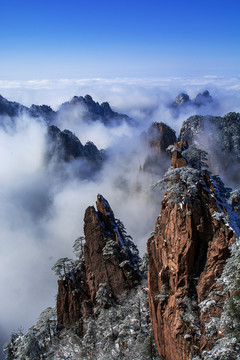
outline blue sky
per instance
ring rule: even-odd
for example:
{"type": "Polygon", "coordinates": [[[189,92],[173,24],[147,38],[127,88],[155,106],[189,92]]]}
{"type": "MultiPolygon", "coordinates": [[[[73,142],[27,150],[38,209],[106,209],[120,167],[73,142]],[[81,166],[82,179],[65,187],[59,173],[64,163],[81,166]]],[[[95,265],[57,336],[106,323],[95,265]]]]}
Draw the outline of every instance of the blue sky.
{"type": "Polygon", "coordinates": [[[240,74],[240,27],[239,22],[240,4],[239,0],[204,0],[200,1],[190,0],[150,0],[146,1],[124,0],[118,2],[106,0],[99,1],[65,0],[32,1],[24,0],[0,0],[1,7],[0,18],[0,79],[31,79],[86,78],[101,77],[105,78],[128,77],[158,77],[181,76],[187,77],[208,75],[229,76],[240,74]]]}

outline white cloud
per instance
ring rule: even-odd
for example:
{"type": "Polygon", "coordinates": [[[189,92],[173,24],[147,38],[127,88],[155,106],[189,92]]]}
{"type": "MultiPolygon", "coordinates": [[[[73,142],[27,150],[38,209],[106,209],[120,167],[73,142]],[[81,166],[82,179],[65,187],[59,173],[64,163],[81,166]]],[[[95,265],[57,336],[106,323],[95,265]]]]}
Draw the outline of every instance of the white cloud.
{"type": "MultiPolygon", "coordinates": [[[[171,125],[175,130],[179,130],[183,120],[194,113],[197,109],[190,109],[177,119],[172,117],[171,111],[165,106],[181,91],[187,91],[192,98],[200,91],[207,89],[218,101],[217,115],[221,115],[230,111],[239,111],[239,103],[240,91],[239,78],[226,78],[207,77],[200,79],[184,79],[180,78],[155,80],[127,79],[94,79],[72,80],[64,79],[55,81],[49,80],[37,80],[21,82],[15,81],[0,81],[0,93],[10,101],[17,101],[29,106],[33,103],[50,105],[56,109],[62,102],[70,100],[72,96],[90,94],[96,102],[108,101],[114,110],[134,117],[138,123],[138,128],[132,128],[124,124],[116,128],[106,128],[100,123],[86,124],[80,121],[81,113],[73,114],[68,119],[62,118],[60,125],[76,133],[83,144],[88,140],[92,141],[100,148],[109,147],[110,160],[95,181],[81,181],[71,176],[67,179],[60,181],[58,176],[44,167],[43,155],[45,148],[45,126],[26,117],[19,119],[15,132],[0,130],[0,223],[1,233],[0,256],[0,287],[5,290],[1,300],[0,312],[1,324],[0,334],[4,336],[22,325],[26,328],[35,322],[38,315],[45,307],[53,304],[57,282],[50,269],[58,257],[71,256],[73,240],[83,233],[82,226],[85,209],[90,205],[94,205],[98,192],[106,197],[117,217],[123,221],[129,233],[144,253],[148,236],[152,229],[160,208],[160,194],[153,202],[148,192],[153,179],[147,176],[141,180],[144,191],[136,193],[134,189],[139,178],[138,167],[145,160],[146,150],[139,137],[140,133],[150,125],[152,121],[162,121],[171,125]]],[[[212,108],[208,107],[198,110],[205,113],[216,111],[212,108]]]]}

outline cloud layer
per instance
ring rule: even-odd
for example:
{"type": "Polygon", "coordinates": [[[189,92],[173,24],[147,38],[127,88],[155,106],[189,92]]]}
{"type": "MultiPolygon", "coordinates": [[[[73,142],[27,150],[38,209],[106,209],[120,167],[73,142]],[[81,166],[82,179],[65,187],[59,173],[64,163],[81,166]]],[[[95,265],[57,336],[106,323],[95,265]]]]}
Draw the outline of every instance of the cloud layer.
{"type": "Polygon", "coordinates": [[[150,193],[150,186],[154,180],[151,176],[139,174],[138,169],[145,159],[147,150],[141,139],[141,133],[147,129],[153,121],[162,121],[169,124],[178,132],[183,122],[187,117],[196,113],[205,114],[222,115],[230,111],[239,111],[240,87],[238,78],[225,79],[207,77],[193,80],[185,79],[154,80],[121,79],[109,80],[100,79],[90,80],[73,80],[17,82],[0,81],[0,94],[12,101],[17,101],[27,106],[33,104],[47,104],[57,109],[62,102],[69,100],[72,96],[90,94],[96,102],[108,101],[114,110],[129,115],[137,121],[137,127],[131,127],[125,124],[115,128],[107,128],[99,122],[88,124],[79,121],[81,114],[71,114],[68,118],[62,117],[60,123],[61,130],[66,128],[76,133],[83,144],[88,140],[92,141],[100,148],[108,149],[109,159],[104,168],[94,180],[80,180],[74,176],[74,169],[70,168],[68,177],[63,178],[44,163],[45,141],[46,128],[44,124],[24,116],[18,119],[15,130],[9,127],[4,130],[0,127],[0,224],[1,232],[0,255],[0,266],[1,272],[0,285],[3,290],[0,309],[0,334],[3,342],[8,339],[10,333],[22,326],[26,329],[35,322],[38,315],[44,308],[54,304],[54,296],[57,291],[57,280],[50,269],[59,257],[72,256],[73,241],[83,233],[82,228],[85,209],[95,203],[97,194],[101,193],[109,202],[117,218],[122,220],[128,232],[139,246],[141,253],[145,252],[147,239],[160,209],[161,194],[156,195],[154,200],[150,193]],[[183,91],[194,97],[198,92],[209,89],[213,98],[217,99],[217,107],[187,108],[178,118],[174,118],[168,107],[178,93],[183,91]],[[140,182],[141,191],[136,191],[140,182]]]}

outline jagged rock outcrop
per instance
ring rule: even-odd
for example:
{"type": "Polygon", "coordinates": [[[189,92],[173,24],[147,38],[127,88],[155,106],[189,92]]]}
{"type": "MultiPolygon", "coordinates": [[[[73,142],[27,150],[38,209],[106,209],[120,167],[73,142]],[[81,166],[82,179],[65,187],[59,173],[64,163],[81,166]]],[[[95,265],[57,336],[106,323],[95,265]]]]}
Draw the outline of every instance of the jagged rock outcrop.
{"type": "Polygon", "coordinates": [[[228,294],[223,294],[217,280],[221,276],[226,259],[230,256],[229,248],[236,238],[234,228],[236,213],[232,213],[231,205],[226,203],[223,196],[224,188],[219,178],[212,178],[207,171],[203,172],[183,165],[182,167],[171,168],[166,175],[167,189],[161,204],[161,213],[157,219],[155,226],[155,232],[148,241],[149,271],[149,303],[154,335],[159,354],[166,360],[190,360],[195,354],[201,357],[202,351],[211,349],[214,343],[222,334],[221,329],[217,329],[210,337],[206,332],[206,326],[212,318],[220,316],[228,294]],[[201,306],[206,300],[217,306],[201,306]]]}
{"type": "MultiPolygon", "coordinates": [[[[83,96],[75,96],[68,102],[63,103],[57,111],[54,111],[49,105],[36,105],[34,104],[28,107],[16,102],[9,101],[0,95],[0,115],[10,117],[13,124],[15,119],[20,115],[24,114],[37,119],[43,119],[47,125],[52,125],[54,124],[58,126],[59,121],[59,117],[68,119],[72,117],[74,112],[77,113],[77,108],[82,109],[79,113],[79,120],[87,122],[98,121],[102,122],[106,126],[117,126],[126,121],[129,125],[134,125],[134,120],[124,114],[120,114],[112,110],[108,102],[99,103],[94,101],[90,95],[83,96]]],[[[0,125],[4,126],[5,120],[0,124],[0,125]]]]}
{"type": "Polygon", "coordinates": [[[79,96],[75,96],[68,102],[63,103],[59,109],[58,114],[64,113],[67,114],[68,112],[71,116],[71,113],[74,109],[81,108],[81,119],[87,122],[96,121],[98,120],[107,126],[115,126],[119,125],[124,121],[130,124],[133,124],[133,120],[125,114],[120,114],[112,110],[108,102],[104,102],[100,104],[94,101],[90,95],[83,96],[85,97],[79,96]]]}
{"type": "Polygon", "coordinates": [[[190,103],[191,103],[191,101],[189,95],[185,93],[180,93],[175,99],[175,100],[172,105],[174,107],[185,104],[190,103]]]}
{"type": "Polygon", "coordinates": [[[106,156],[104,150],[98,150],[94,143],[88,141],[84,146],[75,134],[68,130],[61,131],[59,128],[54,125],[50,125],[48,129],[46,137],[46,148],[47,146],[45,157],[47,164],[53,164],[58,169],[62,167],[62,171],[66,170],[66,165],[74,162],[74,166],[70,170],[77,176],[84,178],[93,177],[102,167],[106,159],[106,156]]]}
{"type": "Polygon", "coordinates": [[[162,122],[158,123],[159,122],[154,122],[150,127],[146,135],[146,139],[147,145],[150,150],[150,153],[145,160],[141,169],[145,172],[149,172],[155,174],[161,174],[165,172],[169,165],[169,158],[166,151],[167,147],[177,141],[175,131],[171,127],[166,124],[162,122]]]}
{"type": "Polygon", "coordinates": [[[203,150],[207,151],[209,160],[208,163],[211,171],[220,175],[224,182],[229,186],[234,188],[239,186],[240,178],[239,166],[240,164],[240,113],[231,112],[222,117],[218,116],[199,116],[201,115],[192,116],[183,122],[179,137],[180,142],[186,141],[190,144],[194,143],[203,150]]]}
{"type": "Polygon", "coordinates": [[[181,93],[176,97],[174,102],[171,105],[171,107],[175,109],[179,109],[185,107],[185,108],[191,105],[191,106],[198,107],[204,106],[213,102],[213,99],[208,90],[206,90],[202,92],[204,93],[198,93],[194,99],[190,99],[189,95],[185,93],[181,93]]]}
{"type": "Polygon", "coordinates": [[[29,115],[35,118],[40,118],[44,119],[47,124],[49,125],[54,122],[56,118],[56,114],[57,114],[50,106],[46,105],[38,105],[32,104],[28,111],[29,115]]]}
{"type": "Polygon", "coordinates": [[[60,279],[58,283],[57,308],[58,323],[68,327],[78,320],[81,326],[83,317],[92,312],[92,310],[97,304],[96,294],[103,283],[109,294],[110,298],[115,302],[120,294],[131,289],[139,283],[141,279],[141,275],[138,266],[140,260],[137,249],[129,237],[126,236],[124,228],[120,221],[115,219],[113,212],[107,201],[100,195],[98,195],[96,204],[97,210],[92,206],[88,207],[85,213],[84,222],[84,228],[85,240],[83,256],[80,260],[80,269],[71,271],[66,275],[64,279],[60,279]]]}
{"type": "Polygon", "coordinates": [[[92,311],[92,304],[89,298],[89,290],[85,275],[85,268],[83,263],[80,264],[77,269],[72,270],[71,274],[67,274],[63,279],[59,279],[58,282],[57,307],[57,316],[58,324],[61,326],[69,327],[75,323],[78,322],[79,331],[80,335],[83,331],[83,317],[89,315],[92,311]]]}
{"type": "Polygon", "coordinates": [[[198,107],[203,106],[209,104],[211,104],[213,101],[213,99],[208,90],[204,90],[206,91],[203,91],[203,93],[196,94],[198,95],[193,99],[193,104],[198,107]]]}
{"type": "MultiPolygon", "coordinates": [[[[21,115],[25,114],[31,117],[44,119],[43,120],[48,124],[49,124],[54,121],[54,120],[56,116],[56,112],[52,110],[50,106],[44,105],[33,105],[29,108],[17,102],[8,101],[8,100],[0,95],[0,115],[9,117],[12,121],[12,124],[14,124],[14,119],[21,115]]],[[[2,123],[3,127],[4,125],[4,120],[2,123]]]]}
{"type": "Polygon", "coordinates": [[[216,137],[220,139],[216,143],[216,145],[222,145],[221,148],[229,151],[233,151],[239,154],[240,152],[240,113],[230,112],[222,117],[218,116],[213,116],[207,115],[203,116],[199,115],[192,116],[183,122],[180,132],[179,141],[187,141],[190,145],[195,141],[200,141],[200,136],[203,135],[207,137],[207,141],[212,140],[214,135],[219,135],[216,137]]]}
{"type": "Polygon", "coordinates": [[[176,141],[176,136],[175,132],[171,127],[166,124],[162,122],[158,123],[159,122],[154,122],[150,127],[148,130],[147,135],[147,139],[149,146],[149,147],[154,149],[159,153],[165,153],[168,146],[172,144],[176,141]]]}
{"type": "Polygon", "coordinates": [[[127,234],[123,224],[117,219],[108,203],[102,196],[98,194],[97,201],[97,210],[92,206],[88,207],[85,214],[84,222],[85,242],[82,236],[75,240],[73,248],[76,256],[80,255],[79,259],[60,258],[52,268],[59,277],[58,284],[57,308],[47,308],[40,315],[36,324],[30,327],[27,333],[14,332],[8,342],[4,347],[4,352],[7,360],[23,359],[28,360],[83,359],[87,360],[100,359],[112,359],[133,360],[146,359],[159,360],[153,339],[148,307],[148,302],[146,278],[147,268],[147,255],[140,260],[137,248],[127,234]]]}
{"type": "Polygon", "coordinates": [[[25,111],[27,111],[27,107],[24,106],[16,102],[9,101],[5,98],[0,95],[0,115],[6,115],[10,117],[14,117],[18,116],[25,111]]]}

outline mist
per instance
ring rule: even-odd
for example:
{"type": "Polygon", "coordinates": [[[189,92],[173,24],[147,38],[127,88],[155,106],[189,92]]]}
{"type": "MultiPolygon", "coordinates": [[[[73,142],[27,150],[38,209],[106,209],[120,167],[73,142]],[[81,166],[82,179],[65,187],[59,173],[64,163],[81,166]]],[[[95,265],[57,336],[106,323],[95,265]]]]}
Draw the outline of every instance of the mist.
{"type": "Polygon", "coordinates": [[[47,166],[45,161],[47,128],[42,120],[37,121],[24,115],[19,117],[13,129],[7,119],[0,119],[6,124],[5,128],[0,127],[0,225],[1,231],[0,266],[1,272],[0,283],[2,291],[0,311],[0,331],[1,343],[8,341],[11,333],[22,327],[24,331],[35,322],[42,310],[48,306],[54,306],[57,289],[57,280],[51,269],[59,257],[73,257],[72,248],[75,239],[83,234],[83,220],[86,207],[95,204],[97,194],[101,193],[108,201],[114,212],[115,216],[121,220],[139,248],[141,255],[146,251],[146,243],[160,210],[161,193],[151,194],[151,185],[157,180],[153,175],[146,173],[139,173],[139,167],[145,160],[149,150],[142,138],[142,133],[147,130],[153,121],[164,122],[171,126],[178,134],[183,121],[193,114],[223,115],[230,111],[239,111],[240,87],[237,78],[221,79],[207,77],[200,80],[177,79],[165,81],[129,80],[69,80],[24,82],[0,82],[0,93],[11,101],[17,101],[27,106],[33,104],[46,104],[58,109],[62,102],[70,100],[72,96],[90,94],[96,102],[108,101],[114,110],[132,117],[136,122],[136,126],[131,126],[124,122],[116,127],[108,128],[98,121],[87,123],[81,120],[81,107],[68,114],[60,114],[57,124],[61,130],[67,129],[75,133],[83,144],[90,140],[100,149],[105,149],[108,158],[102,169],[93,178],[83,179],[76,177],[75,162],[66,165],[67,176],[62,176],[61,172],[56,172],[53,162],[47,166]],[[193,96],[205,89],[209,90],[214,100],[214,104],[199,108],[189,107],[180,112],[178,117],[174,117],[169,105],[181,91],[193,96]]]}
{"type": "Polygon", "coordinates": [[[138,169],[140,164],[144,159],[145,148],[140,144],[140,130],[127,128],[126,124],[114,129],[107,129],[101,124],[84,125],[82,134],[83,144],[89,133],[99,147],[108,148],[108,160],[103,168],[93,179],[83,180],[77,177],[75,169],[76,162],[66,164],[66,171],[57,173],[53,163],[46,166],[44,156],[46,149],[46,127],[42,122],[38,122],[25,116],[21,116],[17,120],[15,128],[0,128],[0,154],[1,158],[0,197],[1,257],[0,266],[2,275],[0,279],[1,289],[4,289],[1,301],[1,344],[8,341],[11,333],[20,329],[27,330],[36,320],[41,311],[48,306],[54,306],[57,289],[57,280],[51,269],[59,257],[73,257],[72,248],[75,239],[83,234],[83,220],[85,211],[88,206],[95,204],[98,192],[105,196],[111,205],[116,217],[122,220],[126,227],[129,234],[133,236],[139,247],[142,255],[146,250],[146,241],[153,226],[160,204],[154,205],[149,195],[151,182],[147,175],[140,180],[144,190],[137,193],[135,189],[139,180],[138,169]]]}

